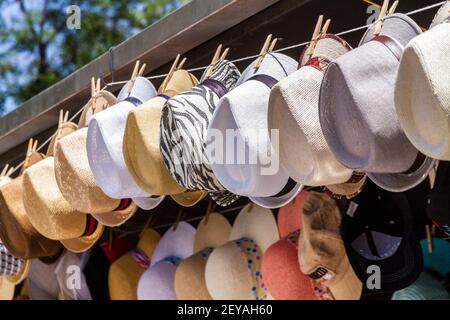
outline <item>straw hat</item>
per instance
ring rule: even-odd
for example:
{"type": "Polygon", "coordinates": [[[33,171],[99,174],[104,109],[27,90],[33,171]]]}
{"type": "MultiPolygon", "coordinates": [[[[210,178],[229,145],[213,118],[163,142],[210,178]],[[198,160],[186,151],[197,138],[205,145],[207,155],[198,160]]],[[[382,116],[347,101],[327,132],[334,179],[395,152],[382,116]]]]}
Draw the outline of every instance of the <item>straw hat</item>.
{"type": "MultiPolygon", "coordinates": [[[[270,140],[267,123],[268,102],[271,88],[279,81],[297,69],[297,62],[291,58],[282,54],[273,53],[265,55],[259,68],[255,68],[257,61],[253,62],[243,73],[236,88],[225,95],[220,100],[218,106],[209,126],[207,134],[207,151],[213,172],[222,185],[233,193],[251,197],[252,201],[259,204],[262,198],[275,196],[288,185],[289,176],[280,166],[278,162],[278,156],[270,146],[270,140]],[[225,140],[231,130],[235,130],[231,141],[225,140]],[[269,157],[269,152],[277,161],[269,157]],[[276,167],[267,168],[269,164],[276,167]],[[241,155],[236,153],[245,152],[241,155]]],[[[284,204],[286,199],[278,199],[274,197],[262,204],[267,207],[276,207],[284,204]]],[[[283,196],[290,192],[288,200],[292,199],[301,189],[300,185],[295,184],[288,190],[284,190],[283,196]]]]}
{"type": "Polygon", "coordinates": [[[137,209],[136,205],[128,199],[119,200],[108,197],[100,188],[97,184],[89,165],[86,147],[87,133],[88,129],[85,127],[93,115],[104,110],[110,106],[116,104],[116,98],[110,93],[106,91],[100,91],[91,99],[85,107],[79,122],[80,129],[60,139],[56,145],[55,150],[55,174],[59,189],[67,202],[75,209],[81,212],[90,212],[101,223],[107,226],[112,227],[118,226],[124,223],[133,216],[137,209]]]}
{"type": "Polygon", "coordinates": [[[205,271],[207,260],[213,249],[226,243],[229,239],[231,230],[231,226],[226,218],[220,214],[216,213],[212,213],[202,219],[198,226],[194,241],[194,250],[195,254],[188,258],[182,261],[176,270],[175,277],[175,291],[178,300],[212,300],[207,288],[205,278],[205,271]]]}
{"type": "Polygon", "coordinates": [[[171,228],[166,232],[157,245],[151,258],[150,266],[141,277],[138,284],[137,295],[139,300],[176,300],[175,290],[174,286],[175,270],[182,260],[192,255],[195,233],[195,229],[189,224],[181,221],[179,224],[171,228]]]}
{"type": "MultiPolygon", "coordinates": [[[[25,210],[23,203],[22,175],[12,180],[8,177],[4,177],[0,178],[4,184],[0,186],[0,239],[12,254],[18,257],[26,260],[36,258],[56,255],[61,249],[61,243],[46,238],[42,235],[33,227],[25,210]]],[[[38,153],[29,148],[25,162],[21,171],[43,159],[44,155],[38,153]]],[[[31,139],[29,146],[33,144],[31,139]]]]}
{"type": "Polygon", "coordinates": [[[48,157],[26,170],[23,177],[23,203],[30,221],[37,231],[47,238],[55,240],[60,240],[67,249],[73,252],[82,252],[87,250],[94,245],[101,235],[103,231],[103,225],[99,224],[91,215],[76,211],[64,198],[59,189],[55,178],[54,157],[48,157]]]}
{"type": "Polygon", "coordinates": [[[278,149],[281,164],[292,178],[303,185],[314,186],[343,183],[349,180],[353,172],[339,163],[327,145],[320,126],[319,115],[319,95],[324,73],[329,63],[340,56],[350,51],[351,47],[342,39],[329,33],[321,36],[316,45],[313,54],[309,60],[303,64],[300,68],[273,87],[270,96],[268,116],[268,124],[269,130],[279,130],[279,143],[273,147],[278,149]]]}
{"type": "Polygon", "coordinates": [[[358,195],[363,189],[367,181],[367,174],[360,172],[353,172],[352,176],[347,182],[333,185],[329,185],[325,186],[325,190],[329,192],[333,198],[340,199],[344,198],[351,199],[358,195]]]}
{"type": "Polygon", "coordinates": [[[125,130],[123,149],[125,161],[128,169],[134,180],[142,189],[150,194],[159,195],[169,195],[182,193],[187,190],[177,183],[172,177],[166,167],[160,151],[160,126],[162,110],[167,100],[196,85],[199,83],[195,76],[184,70],[175,71],[165,87],[160,86],[159,90],[160,94],[132,111],[128,114],[125,130]]]}
{"type": "Polygon", "coordinates": [[[357,171],[368,172],[370,179],[384,189],[395,192],[405,191],[416,186],[426,178],[433,165],[434,161],[421,155],[409,141],[400,126],[394,104],[394,92],[395,80],[404,46],[413,38],[422,32],[420,27],[407,16],[400,14],[386,16],[381,36],[373,38],[374,26],[370,27],[363,39],[360,47],[341,56],[329,64],[322,83],[319,102],[320,121],[323,133],[329,146],[338,160],[347,167],[357,171]]]}
{"type": "Polygon", "coordinates": [[[139,280],[144,272],[149,266],[151,257],[160,239],[160,235],[153,229],[146,229],[141,233],[139,241],[135,249],[124,255],[114,262],[110,267],[108,278],[109,286],[109,291],[111,300],[137,300],[137,288],[139,280]]]}
{"type": "Polygon", "coordinates": [[[313,279],[319,281],[330,289],[336,300],[360,300],[362,289],[362,284],[354,272],[347,256],[344,244],[340,234],[341,217],[341,213],[335,201],[326,194],[312,192],[305,201],[303,209],[303,227],[300,233],[298,247],[298,257],[301,271],[313,279]]]}
{"type": "Polygon", "coordinates": [[[224,245],[213,250],[206,264],[205,275],[206,285],[212,298],[216,300],[264,300],[270,298],[261,273],[261,260],[268,247],[278,240],[279,236],[275,219],[271,211],[253,204],[249,204],[242,209],[235,221],[230,234],[230,241],[224,245]]]}
{"type": "Polygon", "coordinates": [[[9,251],[4,244],[0,241],[0,300],[12,300],[14,295],[15,285],[18,284],[24,280],[28,274],[30,266],[30,260],[24,260],[14,256],[9,251]]]}
{"type": "Polygon", "coordinates": [[[118,104],[92,116],[89,122],[86,145],[89,164],[97,183],[106,195],[112,198],[117,199],[133,198],[133,200],[141,209],[149,210],[162,203],[163,197],[153,197],[137,186],[127,169],[123,154],[123,143],[124,133],[127,115],[136,107],[157,95],[156,90],[152,84],[146,79],[142,77],[138,77],[131,83],[127,83],[122,89],[118,97],[118,104]],[[132,84],[132,89],[130,93],[127,91],[132,84]]]}
{"type": "Polygon", "coordinates": [[[450,160],[450,123],[449,119],[450,107],[450,78],[448,70],[450,69],[450,19],[450,2],[446,2],[437,15],[430,30],[412,40],[406,47],[401,62],[395,86],[395,105],[401,126],[414,146],[426,155],[439,160],[450,160]]]}
{"type": "Polygon", "coordinates": [[[160,144],[160,150],[166,166],[170,173],[177,183],[190,190],[205,191],[209,192],[216,203],[222,206],[228,206],[240,197],[232,194],[224,188],[216,178],[211,170],[206,152],[206,130],[221,97],[234,88],[240,76],[240,72],[234,64],[226,60],[221,60],[208,78],[206,70],[200,84],[168,100],[161,113],[160,144]]]}

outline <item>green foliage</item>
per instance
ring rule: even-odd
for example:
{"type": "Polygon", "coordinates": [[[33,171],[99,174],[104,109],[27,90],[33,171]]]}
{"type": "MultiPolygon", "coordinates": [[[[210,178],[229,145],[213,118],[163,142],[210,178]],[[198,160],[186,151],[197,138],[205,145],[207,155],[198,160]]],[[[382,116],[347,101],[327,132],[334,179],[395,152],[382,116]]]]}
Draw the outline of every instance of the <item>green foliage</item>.
{"type": "Polygon", "coordinates": [[[30,98],[107,51],[111,47],[117,45],[140,30],[150,25],[191,0],[93,0],[87,1],[65,0],[0,0],[0,12],[10,12],[7,17],[0,15],[0,116],[5,102],[8,97],[13,99],[16,105],[30,98]],[[66,26],[66,8],[73,4],[81,6],[81,30],[69,30],[66,26]]]}

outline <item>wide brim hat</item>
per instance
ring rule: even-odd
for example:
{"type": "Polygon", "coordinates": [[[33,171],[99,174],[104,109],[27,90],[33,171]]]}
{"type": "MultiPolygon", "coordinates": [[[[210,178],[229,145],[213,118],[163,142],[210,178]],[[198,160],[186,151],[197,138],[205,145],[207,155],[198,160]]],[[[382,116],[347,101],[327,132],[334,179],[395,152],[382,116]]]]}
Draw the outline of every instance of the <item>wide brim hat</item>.
{"type": "Polygon", "coordinates": [[[139,280],[146,269],[147,263],[152,255],[160,239],[160,235],[153,229],[147,229],[142,232],[137,248],[124,255],[110,265],[108,277],[109,291],[111,300],[137,300],[137,289],[139,280]],[[140,260],[140,255],[145,254],[144,261],[140,260]]]}
{"type": "Polygon", "coordinates": [[[205,275],[206,283],[209,293],[214,300],[263,300],[271,298],[264,283],[263,275],[261,273],[261,262],[265,251],[275,242],[279,240],[279,236],[275,219],[271,211],[253,204],[249,204],[243,208],[237,217],[233,225],[230,236],[230,241],[224,245],[214,249],[206,263],[205,275]]]}
{"type": "Polygon", "coordinates": [[[225,189],[216,178],[210,167],[208,156],[206,152],[206,133],[208,126],[222,96],[234,88],[240,76],[240,72],[234,64],[226,60],[218,61],[210,76],[204,75],[200,84],[169,99],[162,110],[160,126],[160,151],[168,170],[177,183],[189,190],[204,191],[209,192],[215,202],[221,206],[227,206],[236,201],[239,197],[225,189]]]}
{"type": "Polygon", "coordinates": [[[217,213],[212,213],[202,219],[198,226],[194,241],[194,250],[195,254],[182,261],[176,270],[175,277],[175,291],[178,300],[212,300],[207,288],[205,278],[205,271],[207,259],[214,248],[223,245],[229,240],[231,229],[231,225],[225,217],[217,213]]]}
{"type": "Polygon", "coordinates": [[[31,166],[26,170],[23,176],[22,186],[23,190],[23,204],[29,219],[34,228],[47,239],[58,240],[69,250],[73,252],[82,252],[87,250],[95,244],[102,234],[104,228],[102,224],[98,223],[91,215],[77,211],[66,201],[60,191],[55,177],[54,158],[49,157],[31,166]]]}
{"type": "Polygon", "coordinates": [[[394,106],[394,86],[403,48],[410,40],[421,33],[420,27],[406,15],[396,14],[386,17],[381,36],[373,38],[374,26],[371,26],[363,38],[361,46],[341,56],[329,64],[322,83],[319,102],[320,121],[323,133],[330,148],[336,157],[343,165],[356,171],[368,172],[371,179],[380,186],[390,191],[403,192],[416,186],[426,178],[433,164],[433,159],[421,158],[417,149],[411,144],[401,128],[394,106]],[[353,61],[360,61],[356,65],[353,61]]]}
{"type": "Polygon", "coordinates": [[[126,166],[123,154],[123,139],[126,121],[128,114],[139,105],[152,98],[157,95],[156,89],[148,80],[142,77],[138,77],[134,83],[131,93],[128,95],[128,84],[120,91],[118,99],[119,103],[103,111],[92,116],[89,122],[87,137],[87,151],[89,164],[97,183],[104,193],[110,197],[115,199],[136,198],[137,204],[147,210],[155,207],[163,200],[162,197],[154,198],[136,185],[126,166]]]}
{"type": "Polygon", "coordinates": [[[237,87],[222,97],[219,102],[218,106],[209,126],[207,135],[207,148],[212,170],[217,178],[227,189],[236,194],[254,197],[269,197],[277,194],[285,187],[289,179],[288,175],[281,166],[278,155],[271,146],[267,122],[268,103],[271,89],[276,83],[296,70],[298,64],[294,59],[282,54],[274,53],[265,55],[259,68],[255,70],[256,60],[242,74],[237,87]],[[231,141],[226,142],[228,130],[236,130],[231,141]],[[223,139],[222,143],[216,139],[223,139]],[[269,151],[272,157],[268,157],[269,151]]]}
{"type": "Polygon", "coordinates": [[[150,266],[140,278],[137,289],[137,295],[139,300],[176,300],[175,287],[174,289],[175,270],[182,260],[192,255],[195,233],[195,228],[189,224],[184,222],[179,222],[177,225],[171,228],[163,235],[155,249],[151,258],[150,266]]]}
{"type": "MultiPolygon", "coordinates": [[[[45,237],[36,230],[31,223],[23,203],[23,197],[22,176],[19,176],[7,184],[0,187],[0,238],[5,245],[12,254],[25,260],[56,255],[61,249],[61,244],[57,241],[51,240],[45,237]]],[[[37,158],[41,159],[45,156],[41,155],[37,158]]]]}
{"type": "Polygon", "coordinates": [[[268,119],[269,130],[279,130],[279,143],[273,147],[278,149],[281,164],[292,178],[299,183],[310,186],[319,186],[346,182],[352,176],[352,170],[345,167],[337,160],[327,144],[320,125],[319,114],[319,98],[321,85],[328,63],[351,50],[350,46],[341,38],[330,34],[324,34],[318,41],[311,59],[303,65],[296,71],[281,81],[272,88],[269,104],[268,119]]]}
{"type": "Polygon", "coordinates": [[[103,224],[111,227],[118,226],[126,222],[136,211],[136,206],[130,199],[122,201],[117,199],[113,199],[107,196],[96,183],[94,176],[89,166],[86,148],[87,128],[82,128],[63,138],[56,144],[55,153],[55,176],[60,190],[65,199],[77,210],[81,212],[88,212],[94,215],[95,218],[103,224]],[[123,201],[128,201],[128,205],[123,209],[123,201]]]}
{"type": "MultiPolygon", "coordinates": [[[[450,160],[450,123],[449,119],[450,109],[450,78],[449,74],[450,62],[450,23],[438,24],[428,31],[412,40],[407,46],[402,57],[395,87],[395,104],[400,123],[406,134],[414,146],[424,154],[430,157],[441,160],[450,160]]],[[[450,17],[450,5],[447,1],[444,12],[450,17]]]]}
{"type": "Polygon", "coordinates": [[[380,271],[380,288],[373,290],[380,292],[392,292],[407,287],[415,281],[423,270],[423,257],[421,247],[414,230],[414,219],[408,199],[404,194],[385,191],[372,184],[368,184],[364,191],[354,199],[354,203],[343,217],[342,222],[341,232],[348,258],[355,273],[362,283],[366,283],[371,276],[367,271],[370,266],[377,266],[380,271]]]}
{"type": "Polygon", "coordinates": [[[168,99],[198,84],[199,83],[195,76],[184,70],[176,70],[162,93],[133,110],[128,114],[124,137],[123,150],[125,161],[129,172],[140,187],[149,194],[158,195],[167,195],[178,194],[186,191],[186,189],[177,183],[172,177],[166,167],[160,151],[160,132],[161,116],[163,108],[168,99]]]}

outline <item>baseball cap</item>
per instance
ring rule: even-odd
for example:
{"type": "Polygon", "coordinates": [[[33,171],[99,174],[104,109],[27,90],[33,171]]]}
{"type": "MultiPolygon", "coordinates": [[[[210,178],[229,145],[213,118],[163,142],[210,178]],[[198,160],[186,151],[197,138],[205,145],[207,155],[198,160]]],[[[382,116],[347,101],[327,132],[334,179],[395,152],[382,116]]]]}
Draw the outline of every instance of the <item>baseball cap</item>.
{"type": "Polygon", "coordinates": [[[343,241],[340,234],[341,220],[341,212],[335,200],[323,193],[311,192],[305,201],[303,209],[303,228],[300,232],[298,248],[298,256],[301,271],[312,278],[328,287],[334,296],[336,300],[360,300],[362,289],[362,284],[354,272],[347,257],[343,241]]]}
{"type": "Polygon", "coordinates": [[[407,197],[401,193],[394,193],[383,190],[370,182],[359,196],[350,202],[342,221],[342,234],[346,251],[353,269],[360,280],[365,283],[373,274],[368,267],[377,266],[380,271],[380,288],[374,288],[373,292],[391,292],[403,289],[416,281],[423,269],[423,256],[419,241],[414,232],[413,215],[407,197]]]}

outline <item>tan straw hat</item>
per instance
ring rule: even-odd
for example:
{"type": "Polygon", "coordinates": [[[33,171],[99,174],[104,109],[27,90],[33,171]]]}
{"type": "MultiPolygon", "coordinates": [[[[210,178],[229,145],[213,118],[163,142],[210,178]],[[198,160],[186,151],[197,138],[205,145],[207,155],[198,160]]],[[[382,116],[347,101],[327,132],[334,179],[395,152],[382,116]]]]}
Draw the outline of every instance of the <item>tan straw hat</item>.
{"type": "Polygon", "coordinates": [[[97,184],[89,165],[86,148],[87,134],[87,130],[86,126],[91,116],[96,113],[104,110],[110,106],[116,104],[116,98],[110,93],[106,91],[99,91],[90,99],[83,112],[79,122],[80,129],[60,139],[56,145],[55,150],[55,174],[57,183],[60,190],[66,201],[75,209],[81,212],[86,212],[90,213],[101,223],[107,226],[112,227],[118,226],[126,222],[136,212],[137,208],[135,204],[129,199],[122,200],[109,198],[100,188],[97,184]]]}
{"type": "MultiPolygon", "coordinates": [[[[104,227],[100,224],[89,214],[82,213],[76,210],[66,201],[58,187],[55,175],[54,157],[50,156],[28,168],[24,173],[22,182],[23,192],[23,203],[29,219],[31,223],[37,231],[47,238],[60,241],[69,250],[76,253],[85,251],[92,247],[102,234],[104,227]]],[[[65,122],[59,125],[58,131],[65,131],[62,128],[72,127],[72,133],[76,130],[76,125],[72,123],[69,124],[65,122]]],[[[52,150],[49,150],[48,154],[52,154],[52,150]]]]}
{"type": "Polygon", "coordinates": [[[108,278],[109,286],[109,291],[111,300],[137,300],[137,288],[139,280],[142,275],[148,267],[154,250],[160,239],[160,235],[153,229],[146,229],[141,233],[139,241],[135,249],[124,255],[117,260],[111,265],[108,278]]]}
{"type": "MultiPolygon", "coordinates": [[[[22,174],[18,177],[12,180],[4,175],[1,179],[4,184],[0,186],[0,238],[4,244],[13,255],[23,259],[30,259],[55,255],[61,250],[61,243],[46,238],[42,235],[33,227],[25,210],[23,203],[22,174]]],[[[30,140],[28,146],[27,155],[22,170],[42,160],[45,156],[35,151],[37,146],[37,141],[30,140]]]]}
{"type": "Polygon", "coordinates": [[[220,214],[216,213],[211,213],[201,220],[197,228],[194,241],[194,250],[195,254],[188,258],[182,261],[176,270],[175,277],[175,291],[178,300],[212,300],[207,288],[205,278],[205,270],[207,261],[213,249],[226,243],[230,236],[231,230],[231,226],[226,218],[220,214]]]}
{"type": "Polygon", "coordinates": [[[279,235],[277,225],[274,217],[271,211],[253,204],[249,204],[242,209],[235,221],[230,236],[230,241],[224,245],[215,249],[211,254],[206,264],[205,274],[206,284],[211,297],[216,300],[265,300],[271,298],[264,284],[260,268],[263,254],[268,248],[268,247],[279,239],[279,235]]]}

